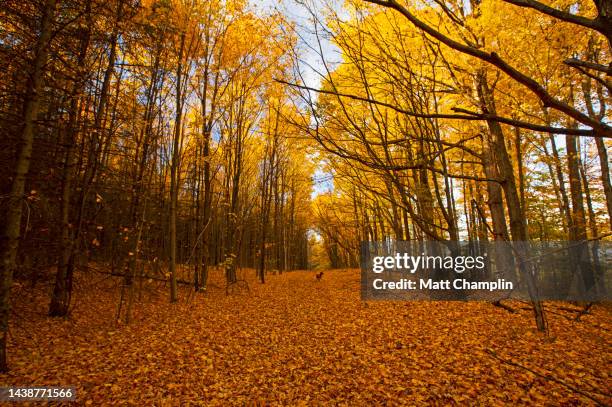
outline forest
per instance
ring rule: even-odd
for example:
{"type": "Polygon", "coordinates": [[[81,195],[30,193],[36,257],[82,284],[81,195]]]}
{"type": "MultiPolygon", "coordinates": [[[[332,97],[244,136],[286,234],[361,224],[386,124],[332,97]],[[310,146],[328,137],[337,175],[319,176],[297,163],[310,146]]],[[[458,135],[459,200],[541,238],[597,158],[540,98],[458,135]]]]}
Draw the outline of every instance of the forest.
{"type": "MultiPolygon", "coordinates": [[[[595,264],[591,277],[612,285],[612,183],[610,178],[612,57],[612,2],[608,0],[0,0],[0,387],[0,402],[10,387],[73,387],[78,405],[610,405],[611,315],[609,291],[600,292],[597,301],[543,301],[531,294],[527,300],[505,298],[492,301],[371,301],[363,296],[364,243],[433,242],[453,248],[456,243],[577,242],[596,249],[577,253],[595,264]]],[[[521,274],[526,254],[515,250],[521,274]]]]}

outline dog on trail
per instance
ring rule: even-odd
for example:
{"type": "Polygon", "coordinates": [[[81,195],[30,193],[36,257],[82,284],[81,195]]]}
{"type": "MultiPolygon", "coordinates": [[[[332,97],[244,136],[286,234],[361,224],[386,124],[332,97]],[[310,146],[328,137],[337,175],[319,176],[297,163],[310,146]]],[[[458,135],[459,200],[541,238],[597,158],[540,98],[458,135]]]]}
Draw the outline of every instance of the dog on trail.
{"type": "Polygon", "coordinates": [[[316,280],[319,281],[322,279],[324,273],[323,272],[322,270],[321,272],[317,273],[316,276],[316,280]]]}

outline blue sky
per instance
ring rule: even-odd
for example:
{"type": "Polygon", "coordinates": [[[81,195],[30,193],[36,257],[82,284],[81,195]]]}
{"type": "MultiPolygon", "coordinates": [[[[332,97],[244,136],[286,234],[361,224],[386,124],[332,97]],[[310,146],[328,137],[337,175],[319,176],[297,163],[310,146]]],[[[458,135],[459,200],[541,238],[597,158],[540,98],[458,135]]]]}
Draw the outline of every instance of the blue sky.
{"type": "MultiPolygon", "coordinates": [[[[309,48],[309,45],[316,48],[316,38],[311,32],[313,26],[309,19],[310,16],[304,6],[299,4],[294,0],[250,0],[251,4],[258,9],[264,11],[279,10],[289,19],[296,23],[296,29],[302,40],[299,45],[301,61],[300,65],[304,80],[308,86],[318,88],[320,84],[320,73],[324,72],[324,68],[319,53],[309,48]]],[[[328,173],[319,168],[315,173],[313,179],[314,184],[313,197],[317,195],[328,191],[333,190],[333,177],[328,173]]],[[[322,44],[323,51],[327,62],[338,60],[337,52],[332,44],[324,41],[322,44]]],[[[325,4],[329,4],[329,0],[306,0],[313,3],[318,10],[322,10],[325,4]]],[[[333,2],[338,2],[338,0],[330,0],[333,2]]]]}
{"type": "MultiPolygon", "coordinates": [[[[306,84],[315,88],[319,86],[320,82],[320,75],[313,70],[321,72],[324,71],[320,55],[309,47],[316,47],[317,42],[315,37],[312,33],[313,25],[309,20],[310,17],[306,8],[295,0],[249,0],[252,5],[261,11],[279,10],[290,20],[296,23],[296,29],[302,40],[298,45],[302,62],[301,66],[306,84]],[[309,70],[309,65],[313,68],[309,70]]],[[[323,41],[323,51],[327,62],[338,60],[337,52],[334,46],[327,41],[323,41]]],[[[337,4],[340,0],[306,0],[306,2],[314,5],[315,10],[322,10],[330,4],[334,4],[333,7],[338,8],[337,4]]]]}

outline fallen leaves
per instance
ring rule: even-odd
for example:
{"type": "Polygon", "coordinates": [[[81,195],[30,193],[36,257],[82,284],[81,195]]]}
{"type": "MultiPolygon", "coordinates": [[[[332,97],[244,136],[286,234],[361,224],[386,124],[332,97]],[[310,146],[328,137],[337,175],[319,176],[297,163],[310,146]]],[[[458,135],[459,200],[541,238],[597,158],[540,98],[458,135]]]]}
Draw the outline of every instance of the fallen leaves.
{"type": "Polygon", "coordinates": [[[550,337],[535,333],[530,312],[526,310],[513,314],[487,303],[437,302],[360,302],[358,289],[346,290],[351,286],[359,287],[357,270],[326,272],[323,280],[317,283],[312,272],[295,272],[269,277],[265,286],[254,282],[254,272],[247,271],[251,293],[225,296],[221,272],[213,273],[207,294],[190,295],[184,286],[179,304],[168,304],[168,288],[157,282],[145,282],[130,325],[117,324],[113,319],[118,297],[118,278],[85,288],[87,276],[79,275],[72,318],[68,320],[46,318],[46,290],[18,296],[9,352],[13,370],[2,378],[2,385],[75,385],[80,404],[175,405],[193,404],[225,406],[255,403],[277,405],[337,404],[341,405],[514,404],[596,404],[592,400],[559,383],[534,374],[523,368],[499,361],[488,353],[557,379],[592,396],[604,404],[612,402],[607,391],[610,386],[610,312],[600,305],[580,323],[549,313],[550,337]]]}

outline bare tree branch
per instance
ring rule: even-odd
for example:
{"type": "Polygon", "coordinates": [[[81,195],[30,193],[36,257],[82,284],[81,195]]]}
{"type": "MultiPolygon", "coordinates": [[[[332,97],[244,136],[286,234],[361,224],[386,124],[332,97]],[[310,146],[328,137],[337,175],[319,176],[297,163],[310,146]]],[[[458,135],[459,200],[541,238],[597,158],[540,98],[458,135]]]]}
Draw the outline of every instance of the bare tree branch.
{"type": "Polygon", "coordinates": [[[457,120],[480,121],[491,120],[510,125],[535,131],[556,134],[566,134],[571,135],[595,137],[599,136],[604,137],[612,137],[612,133],[601,135],[595,134],[593,130],[587,129],[578,129],[555,127],[534,124],[522,121],[499,116],[485,113],[479,113],[457,108],[453,108],[454,111],[465,113],[466,114],[431,114],[419,113],[400,108],[392,104],[365,97],[315,88],[290,82],[280,79],[275,79],[276,82],[301,89],[334,96],[343,97],[389,108],[399,113],[412,117],[430,119],[448,119],[457,120]]]}

